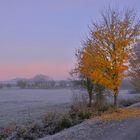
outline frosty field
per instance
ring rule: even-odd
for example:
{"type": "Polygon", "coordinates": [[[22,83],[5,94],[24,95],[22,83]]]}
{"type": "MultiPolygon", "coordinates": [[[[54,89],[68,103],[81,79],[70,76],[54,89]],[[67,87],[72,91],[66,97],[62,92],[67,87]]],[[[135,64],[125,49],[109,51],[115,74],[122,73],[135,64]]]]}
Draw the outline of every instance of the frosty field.
{"type": "MultiPolygon", "coordinates": [[[[0,90],[0,127],[5,126],[11,123],[24,123],[24,124],[31,120],[38,119],[47,112],[49,111],[62,110],[62,111],[68,107],[72,100],[73,91],[69,89],[57,89],[45,90],[35,89],[37,90],[31,89],[22,89],[24,90],[18,89],[2,89],[4,90],[0,90]]],[[[129,92],[125,90],[122,90],[120,93],[120,98],[132,98],[137,95],[131,94],[126,94],[129,92]]],[[[79,91],[75,91],[73,92],[77,92],[79,91]]]]}
{"type": "Polygon", "coordinates": [[[72,92],[72,91],[67,89],[51,90],[37,90],[29,89],[25,90],[17,89],[7,89],[3,90],[0,90],[0,126],[6,125],[10,123],[18,122],[27,122],[29,118],[30,119],[36,119],[44,114],[49,111],[57,110],[58,108],[61,109],[66,108],[66,105],[71,102],[72,92]]]}

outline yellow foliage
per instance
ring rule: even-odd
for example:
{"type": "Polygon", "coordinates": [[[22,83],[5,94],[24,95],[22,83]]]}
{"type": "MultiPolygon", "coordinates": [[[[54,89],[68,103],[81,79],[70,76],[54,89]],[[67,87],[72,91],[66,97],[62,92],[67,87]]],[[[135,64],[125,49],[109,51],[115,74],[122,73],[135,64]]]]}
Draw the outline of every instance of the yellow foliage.
{"type": "Polygon", "coordinates": [[[95,27],[93,31],[92,29],[91,38],[83,45],[85,45],[80,55],[81,55],[79,66],[79,69],[80,73],[90,78],[93,82],[93,83],[97,83],[102,85],[107,88],[114,92],[118,91],[123,79],[124,75],[124,73],[128,68],[127,64],[132,52],[131,53],[131,48],[130,46],[136,39],[139,34],[139,30],[137,33],[136,31],[132,26],[131,22],[133,21],[127,17],[125,17],[124,20],[119,19],[116,17],[111,17],[113,22],[113,23],[109,24],[103,23],[95,25],[94,23],[95,27]]]}
{"type": "Polygon", "coordinates": [[[124,12],[124,16],[121,16],[119,12],[113,11],[112,10],[106,15],[103,14],[103,22],[97,23],[93,23],[93,29],[91,29],[90,35],[91,35],[84,43],[84,44],[83,48],[79,51],[77,55],[78,57],[78,68],[77,68],[80,73],[80,74],[89,79],[95,84],[101,85],[107,89],[111,90],[114,97],[114,106],[117,110],[117,98],[119,91],[119,89],[123,80],[125,71],[128,70],[128,63],[130,59],[132,56],[133,51],[132,47],[136,41],[137,41],[140,34],[140,23],[135,22],[132,20],[134,17],[133,13],[131,16],[132,11],[129,11],[125,13],[124,12]]]}

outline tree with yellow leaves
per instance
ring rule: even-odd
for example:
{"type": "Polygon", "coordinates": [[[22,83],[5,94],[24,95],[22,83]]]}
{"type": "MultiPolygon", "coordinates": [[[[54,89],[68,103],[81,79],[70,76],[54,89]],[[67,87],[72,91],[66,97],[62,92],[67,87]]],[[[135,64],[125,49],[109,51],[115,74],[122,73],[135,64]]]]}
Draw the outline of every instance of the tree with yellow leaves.
{"type": "Polygon", "coordinates": [[[118,98],[119,88],[121,84],[124,77],[124,73],[128,68],[128,62],[132,52],[132,46],[137,40],[140,33],[140,23],[135,21],[135,17],[132,11],[126,11],[121,13],[121,12],[114,10],[109,10],[103,14],[102,15],[102,20],[98,23],[93,23],[91,29],[91,33],[90,38],[85,41],[84,46],[79,52],[78,65],[79,72],[86,76],[90,78],[94,84],[98,84],[102,85],[111,91],[112,91],[114,98],[114,106],[116,110],[118,107],[118,98]]]}

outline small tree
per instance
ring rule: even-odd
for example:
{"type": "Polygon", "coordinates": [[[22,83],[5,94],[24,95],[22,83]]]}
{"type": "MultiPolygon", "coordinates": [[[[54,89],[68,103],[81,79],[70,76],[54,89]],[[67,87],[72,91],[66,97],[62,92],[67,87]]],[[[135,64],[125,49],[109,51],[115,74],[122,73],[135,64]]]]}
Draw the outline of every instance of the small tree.
{"type": "Polygon", "coordinates": [[[114,96],[114,106],[116,110],[118,106],[118,98],[119,88],[121,84],[124,77],[124,73],[128,68],[128,61],[131,56],[132,48],[131,46],[137,41],[137,37],[139,36],[140,32],[140,26],[139,22],[135,22],[135,17],[132,11],[127,11],[121,16],[120,12],[113,10],[109,10],[109,11],[102,14],[102,19],[103,20],[98,23],[93,23],[93,25],[91,29],[91,35],[82,51],[80,57],[80,61],[78,62],[79,66],[79,69],[82,74],[90,78],[94,84],[98,84],[102,85],[112,91],[112,92],[114,96]]]}
{"type": "Polygon", "coordinates": [[[92,104],[93,94],[97,94],[96,95],[94,99],[97,101],[98,99],[98,103],[102,104],[104,97],[102,96],[104,96],[103,92],[107,89],[104,86],[97,82],[93,82],[94,80],[92,76],[91,78],[90,72],[91,74],[91,69],[89,68],[96,69],[97,65],[95,66],[93,61],[97,59],[95,56],[96,56],[96,51],[95,53],[91,55],[91,54],[89,55],[88,51],[91,50],[91,40],[88,39],[88,40],[83,43],[83,48],[79,49],[76,54],[77,62],[76,69],[75,67],[74,73],[76,73],[81,80],[82,82],[83,87],[86,89],[87,89],[89,99],[89,103],[88,105],[90,108],[92,104]],[[88,55],[83,55],[84,53],[85,50],[88,55]],[[97,98],[100,97],[102,98],[97,98]]]}
{"type": "Polygon", "coordinates": [[[89,100],[88,106],[91,107],[92,103],[93,95],[94,90],[94,86],[91,80],[87,77],[85,77],[83,81],[83,84],[85,88],[86,88],[88,92],[89,100]]]}
{"type": "Polygon", "coordinates": [[[92,103],[93,93],[94,86],[92,82],[89,78],[84,76],[80,74],[77,68],[73,70],[70,72],[71,78],[72,76],[75,80],[75,78],[79,81],[78,84],[79,85],[80,83],[80,87],[81,86],[87,90],[88,96],[88,107],[91,107],[92,103]]]}

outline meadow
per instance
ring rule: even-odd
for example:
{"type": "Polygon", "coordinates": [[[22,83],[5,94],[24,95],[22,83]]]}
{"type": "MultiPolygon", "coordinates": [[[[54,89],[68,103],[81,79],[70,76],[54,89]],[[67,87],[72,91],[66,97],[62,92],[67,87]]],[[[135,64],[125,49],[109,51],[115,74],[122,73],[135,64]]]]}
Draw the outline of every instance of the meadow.
{"type": "MultiPolygon", "coordinates": [[[[48,90],[42,89],[2,89],[4,90],[0,90],[0,125],[1,127],[4,126],[14,123],[19,124],[25,124],[29,122],[30,121],[37,120],[39,119],[48,112],[53,111],[61,111],[68,110],[72,102],[73,93],[74,94],[83,92],[85,91],[81,90],[61,89],[52,89],[48,90]]],[[[128,90],[121,90],[119,96],[120,99],[130,99],[140,96],[140,94],[128,94],[128,90]]]]}

